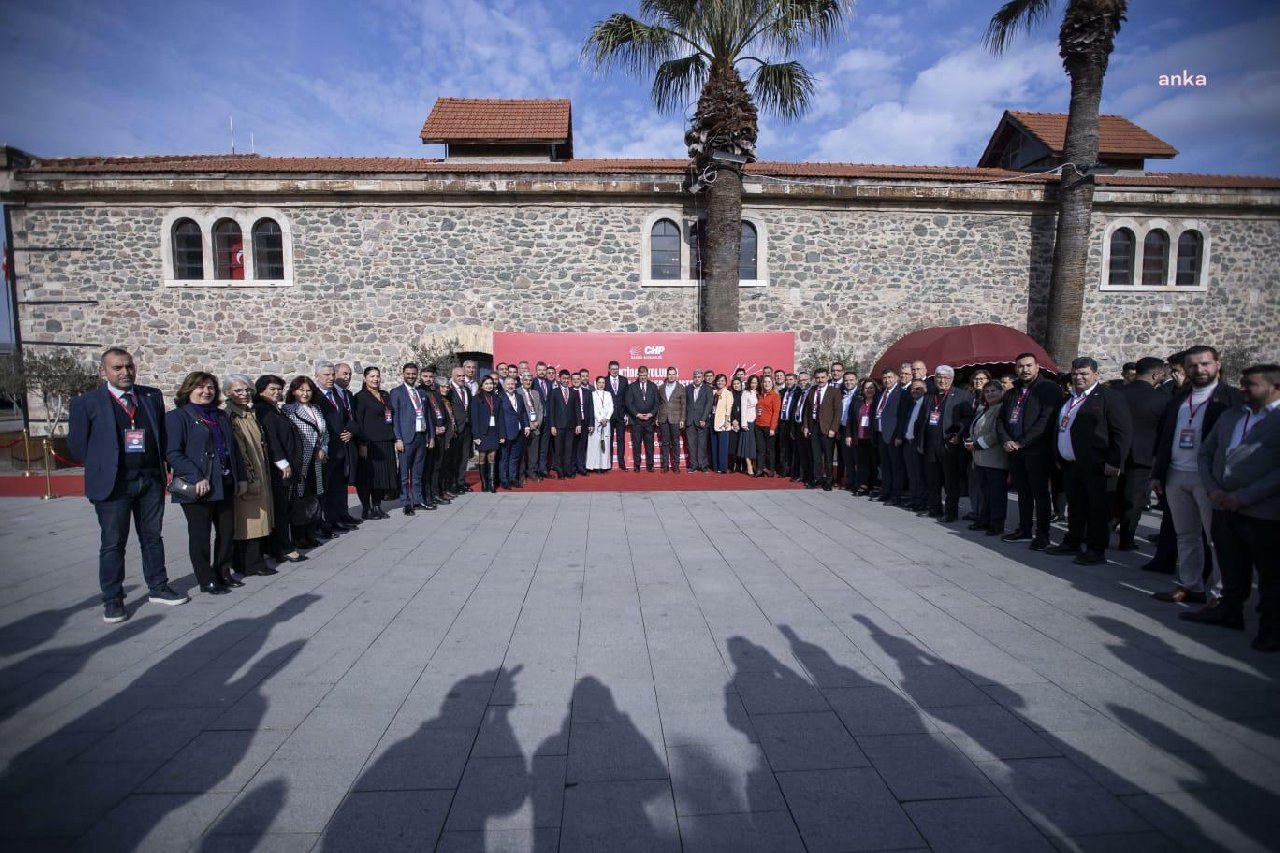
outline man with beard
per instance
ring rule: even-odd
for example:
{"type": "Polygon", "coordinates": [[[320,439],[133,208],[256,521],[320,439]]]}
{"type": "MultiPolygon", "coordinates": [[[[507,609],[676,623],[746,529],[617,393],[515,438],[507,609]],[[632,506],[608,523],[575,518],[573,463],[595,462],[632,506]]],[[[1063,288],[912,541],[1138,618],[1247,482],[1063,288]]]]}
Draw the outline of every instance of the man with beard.
{"type": "Polygon", "coordinates": [[[998,427],[998,434],[1006,451],[1013,482],[1018,494],[1019,525],[1016,529],[1002,537],[1006,543],[1031,539],[1031,550],[1043,550],[1048,547],[1052,502],[1050,490],[1050,469],[1052,465],[1053,421],[1062,402],[1062,394],[1057,383],[1042,373],[1036,355],[1024,352],[1014,361],[1018,379],[1014,389],[1005,395],[998,427]]]}

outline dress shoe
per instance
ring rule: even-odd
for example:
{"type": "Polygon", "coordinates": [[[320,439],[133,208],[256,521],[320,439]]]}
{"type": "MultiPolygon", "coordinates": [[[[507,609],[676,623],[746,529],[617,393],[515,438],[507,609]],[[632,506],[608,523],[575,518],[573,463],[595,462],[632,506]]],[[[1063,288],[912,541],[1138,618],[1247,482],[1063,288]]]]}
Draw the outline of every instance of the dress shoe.
{"type": "Polygon", "coordinates": [[[366,508],[362,509],[361,518],[364,520],[374,520],[378,517],[374,513],[372,509],[366,508]]]}
{"type": "Polygon", "coordinates": [[[379,505],[376,509],[376,519],[383,520],[389,519],[392,517],[379,505]]]}
{"type": "Polygon", "coordinates": [[[344,514],[340,519],[343,523],[357,527],[361,524],[361,520],[355,518],[349,514],[344,514]]]}
{"type": "Polygon", "coordinates": [[[1030,546],[1030,550],[1037,551],[1045,551],[1049,545],[1049,538],[1041,536],[1037,536],[1032,539],[1030,546]]]}
{"type": "Polygon", "coordinates": [[[1164,602],[1175,603],[1204,604],[1207,600],[1205,592],[1188,590],[1182,587],[1178,587],[1174,590],[1157,592],[1152,595],[1153,599],[1164,602]]]}
{"type": "Polygon", "coordinates": [[[278,574],[278,570],[266,566],[264,566],[252,574],[259,576],[269,576],[278,574]]]}
{"type": "Polygon", "coordinates": [[[435,498],[435,503],[438,505],[443,504],[447,505],[452,503],[452,500],[443,496],[435,498]]]}
{"type": "Polygon", "coordinates": [[[978,522],[973,522],[966,527],[972,531],[983,530],[987,526],[978,522]]]}
{"type": "Polygon", "coordinates": [[[1244,630],[1245,626],[1243,616],[1239,609],[1221,605],[1220,601],[1216,601],[1198,610],[1180,613],[1179,618],[1185,621],[1203,624],[1215,625],[1236,630],[1244,630]]]}
{"type": "Polygon", "coordinates": [[[223,585],[229,588],[240,588],[246,585],[242,581],[236,578],[234,574],[229,571],[222,573],[221,578],[223,585]]]}
{"type": "Polygon", "coordinates": [[[1171,575],[1176,574],[1176,566],[1171,565],[1155,560],[1151,560],[1140,567],[1140,570],[1154,573],[1171,575]]]}
{"type": "Polygon", "coordinates": [[[406,516],[411,516],[415,515],[415,510],[412,505],[407,505],[403,507],[403,514],[406,516]]]}
{"type": "Polygon", "coordinates": [[[436,504],[434,503],[427,503],[423,504],[419,504],[417,508],[426,511],[433,511],[437,509],[436,504]]]}
{"type": "Polygon", "coordinates": [[[279,562],[288,562],[292,563],[306,561],[310,558],[296,551],[291,554],[284,554],[279,562]]]}
{"type": "Polygon", "coordinates": [[[1096,565],[1105,564],[1107,561],[1104,553],[1097,551],[1087,549],[1075,557],[1073,563],[1080,565],[1096,565]]]}
{"type": "Polygon", "coordinates": [[[947,513],[942,516],[942,523],[952,523],[958,520],[958,517],[956,513],[947,513]]]}
{"type": "Polygon", "coordinates": [[[229,594],[230,590],[221,583],[211,582],[205,584],[201,584],[200,588],[203,593],[213,595],[222,595],[229,594]]]}
{"type": "Polygon", "coordinates": [[[1047,547],[1045,553],[1064,556],[1067,555],[1078,555],[1081,551],[1081,546],[1077,544],[1073,544],[1064,539],[1061,543],[1047,547]]]}
{"type": "Polygon", "coordinates": [[[1009,542],[1014,542],[1028,540],[1032,539],[1031,534],[1020,529],[1015,529],[1015,530],[1005,534],[1002,537],[1002,541],[1009,542]]]}
{"type": "Polygon", "coordinates": [[[1251,648],[1256,651],[1267,653],[1272,653],[1280,651],[1280,635],[1274,634],[1269,634],[1265,635],[1260,633],[1254,639],[1251,643],[1251,648]]]}
{"type": "Polygon", "coordinates": [[[827,481],[828,482],[824,482],[822,487],[824,491],[828,492],[832,491],[833,487],[831,482],[827,481]]]}
{"type": "Polygon", "coordinates": [[[348,532],[356,530],[357,526],[349,523],[342,520],[338,520],[331,526],[332,530],[338,533],[348,532]]]}
{"type": "Polygon", "coordinates": [[[1137,546],[1135,542],[1132,538],[1122,538],[1117,545],[1117,550],[1122,551],[1130,551],[1137,550],[1137,546]]]}

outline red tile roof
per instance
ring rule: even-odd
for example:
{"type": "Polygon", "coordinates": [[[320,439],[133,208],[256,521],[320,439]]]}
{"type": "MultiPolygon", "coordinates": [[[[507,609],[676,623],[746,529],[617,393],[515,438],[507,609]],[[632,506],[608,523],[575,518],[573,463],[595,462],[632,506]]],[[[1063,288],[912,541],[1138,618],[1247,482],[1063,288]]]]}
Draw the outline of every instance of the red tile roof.
{"type": "MultiPolygon", "coordinates": [[[[1177,155],[1177,149],[1122,116],[1114,115],[1100,115],[1098,120],[1099,126],[1099,155],[1103,157],[1110,156],[1125,156],[1155,158],[1170,158],[1177,155]]],[[[1006,111],[1004,115],[1044,144],[1056,156],[1060,156],[1064,149],[1068,116],[1066,114],[1006,111]]]]}
{"type": "MultiPolygon", "coordinates": [[[[423,158],[393,157],[269,157],[240,153],[236,155],[178,155],[131,157],[36,158],[30,167],[17,170],[22,173],[130,175],[217,175],[231,174],[272,175],[295,174],[336,175],[452,174],[465,175],[499,174],[536,176],[682,174],[690,164],[684,159],[584,159],[557,161],[480,163],[423,158]]],[[[996,168],[761,161],[746,167],[749,175],[766,175],[787,180],[854,180],[896,182],[928,181],[956,183],[1002,182],[1033,184],[1055,183],[1058,177],[1053,174],[1016,172],[996,168]]],[[[1105,186],[1280,189],[1280,178],[1150,172],[1140,175],[1099,176],[1098,183],[1105,186]]]]}
{"type": "Polygon", "coordinates": [[[424,143],[495,142],[533,142],[564,143],[572,139],[571,116],[571,102],[567,99],[525,99],[521,100],[438,98],[419,135],[424,143]]]}

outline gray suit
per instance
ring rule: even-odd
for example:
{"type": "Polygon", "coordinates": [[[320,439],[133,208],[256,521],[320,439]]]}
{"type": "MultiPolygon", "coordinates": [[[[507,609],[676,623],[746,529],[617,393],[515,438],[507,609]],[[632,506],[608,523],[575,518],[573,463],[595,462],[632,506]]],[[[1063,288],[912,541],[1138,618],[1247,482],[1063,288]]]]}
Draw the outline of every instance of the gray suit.
{"type": "Polygon", "coordinates": [[[684,389],[687,456],[687,467],[689,471],[704,470],[709,467],[708,456],[708,444],[712,415],[712,399],[715,391],[704,383],[698,387],[697,400],[694,399],[694,386],[691,384],[684,389]],[[705,424],[699,428],[699,422],[705,424]]]}
{"type": "Polygon", "coordinates": [[[545,406],[540,392],[536,385],[528,389],[519,388],[519,393],[527,395],[526,404],[530,417],[531,432],[526,441],[525,456],[522,473],[522,477],[542,473],[540,469],[540,460],[545,459],[545,443],[540,440],[544,431],[545,406]]]}
{"type": "Polygon", "coordinates": [[[1280,644],[1280,563],[1275,555],[1280,551],[1280,407],[1273,407],[1256,414],[1242,406],[1224,411],[1199,449],[1198,464],[1203,483],[1208,493],[1225,492],[1242,504],[1235,510],[1214,509],[1212,536],[1223,578],[1223,593],[1219,609],[1223,618],[1230,617],[1240,621],[1244,604],[1250,595],[1254,570],[1258,573],[1261,614],[1258,631],[1258,642],[1280,644]],[[1248,431],[1234,448],[1228,448],[1247,415],[1248,431]]]}

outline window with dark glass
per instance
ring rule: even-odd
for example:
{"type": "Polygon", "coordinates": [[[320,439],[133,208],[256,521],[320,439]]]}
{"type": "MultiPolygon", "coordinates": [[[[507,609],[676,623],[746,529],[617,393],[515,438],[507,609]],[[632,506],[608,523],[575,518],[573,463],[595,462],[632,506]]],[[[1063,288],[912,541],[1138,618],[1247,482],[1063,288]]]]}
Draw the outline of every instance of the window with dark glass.
{"type": "Polygon", "coordinates": [[[1116,286],[1131,286],[1133,282],[1135,240],[1134,234],[1129,228],[1118,228],[1112,234],[1110,240],[1110,249],[1107,285],[1116,286]]]}
{"type": "Polygon", "coordinates": [[[1200,282],[1200,278],[1203,250],[1203,236],[1197,231],[1185,231],[1178,237],[1178,247],[1176,281],[1176,286],[1197,286],[1200,282]]]}
{"type": "Polygon", "coordinates": [[[253,249],[254,277],[259,280],[281,280],[285,277],[283,239],[281,228],[275,220],[265,217],[254,224],[252,233],[253,249]]]}
{"type": "Polygon", "coordinates": [[[650,247],[651,257],[651,268],[650,277],[654,280],[679,280],[681,276],[681,239],[680,230],[676,223],[668,219],[660,219],[652,226],[650,247]]]}
{"type": "Polygon", "coordinates": [[[172,238],[174,277],[179,280],[199,280],[203,278],[203,246],[202,235],[199,225],[191,219],[180,219],[173,225],[172,238]]]}
{"type": "Polygon", "coordinates": [[[741,224],[741,237],[739,259],[739,281],[754,281],[757,277],[757,232],[755,226],[744,220],[741,224]]]}
{"type": "Polygon", "coordinates": [[[217,222],[213,228],[215,276],[217,280],[242,280],[244,276],[244,257],[242,235],[239,225],[230,219],[224,219],[217,222]]]}
{"type": "Polygon", "coordinates": [[[1142,286],[1165,286],[1168,278],[1169,258],[1169,237],[1164,231],[1156,229],[1149,232],[1144,239],[1142,274],[1142,286]]]}

